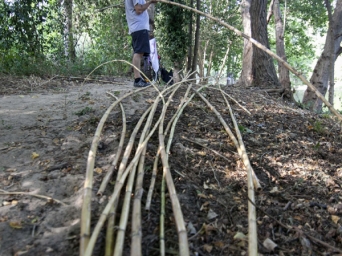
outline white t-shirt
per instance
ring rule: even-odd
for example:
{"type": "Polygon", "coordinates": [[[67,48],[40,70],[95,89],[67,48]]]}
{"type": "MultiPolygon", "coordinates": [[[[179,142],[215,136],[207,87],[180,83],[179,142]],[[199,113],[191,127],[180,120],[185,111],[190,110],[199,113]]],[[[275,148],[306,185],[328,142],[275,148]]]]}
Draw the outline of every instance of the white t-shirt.
{"type": "Polygon", "coordinates": [[[125,0],[125,4],[126,18],[128,24],[129,30],[129,34],[133,34],[131,33],[141,30],[145,30],[143,29],[149,30],[149,18],[147,10],[145,10],[142,14],[138,15],[135,11],[134,6],[137,4],[141,4],[141,5],[146,3],[145,0],[125,0]]]}

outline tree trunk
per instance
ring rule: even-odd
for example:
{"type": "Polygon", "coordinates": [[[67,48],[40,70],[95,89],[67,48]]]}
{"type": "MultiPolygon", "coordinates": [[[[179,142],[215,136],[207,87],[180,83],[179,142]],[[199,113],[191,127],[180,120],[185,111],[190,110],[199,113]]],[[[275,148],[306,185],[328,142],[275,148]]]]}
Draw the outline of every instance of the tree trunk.
{"type": "Polygon", "coordinates": [[[149,19],[150,32],[149,35],[150,33],[150,38],[154,38],[154,34],[155,24],[154,25],[155,17],[155,4],[151,4],[147,10],[148,11],[149,19]]]}
{"type": "Polygon", "coordinates": [[[64,2],[64,6],[66,15],[65,34],[65,54],[69,59],[69,60],[73,62],[76,58],[76,54],[74,42],[73,31],[73,0],[65,0],[64,2]]]}
{"type": "MultiPolygon", "coordinates": [[[[253,77],[252,66],[253,51],[253,47],[252,43],[248,40],[244,39],[243,59],[241,76],[240,77],[240,81],[239,81],[241,84],[249,87],[252,86],[253,77]]],[[[243,0],[241,6],[242,11],[243,27],[244,32],[247,36],[252,37],[251,24],[250,9],[252,0],[243,0]]]]}
{"type": "Polygon", "coordinates": [[[174,62],[173,73],[173,79],[174,83],[180,82],[181,80],[180,76],[181,64],[177,62],[174,62]]]}
{"type": "Polygon", "coordinates": [[[330,35],[332,38],[331,37],[330,54],[330,67],[331,65],[329,79],[330,80],[329,91],[329,102],[333,107],[334,105],[334,67],[335,57],[334,44],[333,21],[332,12],[332,8],[330,2],[327,0],[325,0],[326,7],[328,12],[329,24],[330,35]]]}
{"type": "MultiPolygon", "coordinates": [[[[252,74],[253,76],[252,85],[258,87],[263,88],[276,87],[280,87],[280,85],[276,72],[273,60],[268,54],[257,47],[253,46],[252,74]]],[[[260,0],[258,1],[252,1],[250,10],[252,38],[256,39],[259,42],[268,48],[269,48],[269,43],[267,31],[267,22],[266,18],[267,0],[260,0]]]]}
{"type": "MultiPolygon", "coordinates": [[[[189,44],[187,58],[187,70],[188,72],[191,71],[192,67],[192,57],[193,51],[192,51],[193,33],[193,12],[189,12],[189,44]]],[[[190,3],[190,7],[193,8],[193,0],[191,0],[190,3]]]]}
{"type": "MultiPolygon", "coordinates": [[[[287,59],[285,51],[284,38],[284,26],[282,20],[279,3],[279,0],[274,0],[273,10],[275,23],[276,29],[275,27],[276,39],[276,51],[277,55],[281,57],[283,60],[287,62],[287,59]]],[[[286,67],[282,65],[278,61],[278,69],[279,79],[280,83],[284,89],[284,94],[288,99],[293,100],[293,94],[291,89],[291,85],[289,71],[286,67]]]]}
{"type": "MultiPolygon", "coordinates": [[[[198,14],[196,14],[196,25],[195,40],[194,51],[192,63],[192,72],[194,72],[197,70],[198,56],[199,43],[200,35],[200,15],[198,14]]],[[[197,0],[196,5],[197,10],[200,10],[200,6],[201,2],[200,0],[197,0]]],[[[190,77],[192,78],[196,78],[196,74],[195,73],[190,77]]]]}
{"type": "MultiPolygon", "coordinates": [[[[329,77],[330,72],[328,71],[332,68],[331,65],[330,53],[331,45],[334,44],[333,50],[335,55],[334,62],[336,61],[336,58],[340,49],[340,44],[342,40],[342,0],[337,0],[335,10],[333,16],[333,29],[329,29],[327,33],[324,49],[318,61],[317,62],[312,75],[310,81],[318,90],[322,95],[325,95],[327,90],[329,77]],[[332,38],[334,38],[334,42],[331,42],[332,38]],[[333,35],[330,34],[333,33],[333,35]]],[[[322,102],[311,89],[307,88],[304,94],[303,100],[303,104],[311,110],[318,112],[322,112],[322,102]]]]}
{"type": "Polygon", "coordinates": [[[209,40],[207,40],[205,44],[204,49],[201,48],[203,47],[199,47],[199,75],[202,80],[200,81],[203,82],[203,81],[202,77],[203,79],[205,75],[204,73],[205,67],[206,54],[209,42],[209,40]]]}

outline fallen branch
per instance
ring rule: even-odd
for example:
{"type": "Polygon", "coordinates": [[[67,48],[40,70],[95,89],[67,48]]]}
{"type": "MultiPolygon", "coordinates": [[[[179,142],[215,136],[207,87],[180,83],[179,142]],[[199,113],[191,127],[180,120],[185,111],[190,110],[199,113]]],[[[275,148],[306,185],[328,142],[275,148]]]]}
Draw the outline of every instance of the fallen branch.
{"type": "Polygon", "coordinates": [[[66,204],[59,200],[55,199],[54,198],[42,195],[34,194],[30,194],[26,192],[8,192],[4,190],[0,189],[0,195],[20,195],[31,196],[43,199],[45,199],[50,202],[55,202],[60,204],[64,206],[68,206],[66,204]]]}

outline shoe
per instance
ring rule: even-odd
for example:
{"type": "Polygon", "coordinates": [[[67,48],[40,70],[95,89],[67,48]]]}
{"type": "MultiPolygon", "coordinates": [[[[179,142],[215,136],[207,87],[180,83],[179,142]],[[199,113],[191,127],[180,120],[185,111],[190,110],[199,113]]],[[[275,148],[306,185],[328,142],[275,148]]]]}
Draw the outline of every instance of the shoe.
{"type": "Polygon", "coordinates": [[[150,85],[150,83],[145,81],[146,80],[141,79],[137,82],[134,82],[134,87],[146,87],[150,85]]]}

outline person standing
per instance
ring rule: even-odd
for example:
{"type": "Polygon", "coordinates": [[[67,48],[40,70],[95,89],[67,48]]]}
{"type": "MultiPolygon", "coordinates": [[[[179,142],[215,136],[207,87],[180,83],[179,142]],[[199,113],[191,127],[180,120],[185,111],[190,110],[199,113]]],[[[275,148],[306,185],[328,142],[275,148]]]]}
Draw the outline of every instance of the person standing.
{"type": "MultiPolygon", "coordinates": [[[[150,54],[149,33],[149,16],[147,10],[149,6],[153,3],[157,3],[157,0],[151,0],[146,2],[145,0],[125,0],[125,6],[126,18],[128,25],[129,33],[132,37],[132,45],[134,52],[132,62],[134,66],[140,69],[141,65],[141,60],[143,56],[147,56],[150,54]]],[[[134,76],[135,80],[133,85],[136,87],[145,87],[150,85],[150,83],[145,81],[140,75],[140,71],[134,68],[134,76]]]]}

